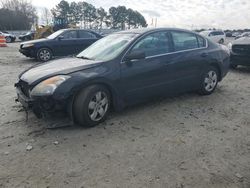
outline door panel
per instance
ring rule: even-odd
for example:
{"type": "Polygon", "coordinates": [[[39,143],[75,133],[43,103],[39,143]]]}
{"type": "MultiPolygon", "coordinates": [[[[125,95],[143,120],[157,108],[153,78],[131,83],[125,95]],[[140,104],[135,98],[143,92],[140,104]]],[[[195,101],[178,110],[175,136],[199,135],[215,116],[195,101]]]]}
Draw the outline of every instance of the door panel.
{"type": "Polygon", "coordinates": [[[127,102],[144,100],[153,96],[158,96],[163,95],[167,93],[171,93],[173,87],[175,82],[178,78],[176,75],[176,65],[174,61],[173,55],[162,55],[164,56],[154,57],[150,58],[136,61],[130,64],[122,63],[121,66],[122,85],[124,92],[125,98],[127,102]]]}
{"type": "Polygon", "coordinates": [[[184,91],[191,90],[196,87],[198,87],[198,85],[200,81],[200,75],[203,68],[206,57],[204,55],[206,51],[207,50],[203,48],[206,46],[205,40],[202,44],[202,38],[197,36],[194,33],[176,31],[172,31],[171,33],[176,53],[174,60],[177,73],[179,75],[179,79],[177,85],[181,86],[180,88],[184,91]]]}
{"type": "Polygon", "coordinates": [[[145,59],[137,60],[133,62],[125,63],[121,63],[121,85],[126,102],[134,101],[136,102],[153,96],[170,94],[170,95],[179,93],[185,91],[190,91],[198,87],[200,82],[200,76],[204,66],[206,65],[206,56],[203,54],[206,53],[205,42],[202,42],[195,34],[186,32],[173,31],[170,35],[168,34],[168,39],[163,42],[165,38],[158,38],[160,42],[159,46],[159,42],[154,46],[147,37],[143,40],[146,42],[140,45],[140,41],[135,45],[131,51],[138,47],[146,52],[146,55],[150,55],[145,59]],[[165,55],[163,49],[158,47],[162,46],[162,42],[169,46],[165,50],[165,55]],[[154,48],[152,51],[147,52],[147,47],[154,48]],[[149,54],[152,53],[157,53],[158,50],[159,54],[149,54]]]}
{"type": "Polygon", "coordinates": [[[60,39],[55,39],[55,41],[53,45],[53,50],[54,48],[55,55],[62,56],[71,55],[75,53],[76,51],[76,44],[78,39],[77,38],[77,31],[75,30],[71,30],[73,31],[66,31],[59,36],[61,36],[64,38],[60,39]]]}
{"type": "Polygon", "coordinates": [[[163,55],[173,51],[170,42],[170,37],[168,32],[155,32],[157,33],[150,34],[144,37],[134,45],[132,49],[129,53],[135,51],[143,51],[147,57],[145,59],[137,60],[121,64],[121,84],[123,91],[124,96],[127,102],[130,101],[138,101],[143,100],[154,95],[160,95],[166,90],[168,85],[172,80],[171,76],[173,76],[171,69],[167,68],[169,63],[171,62],[171,57],[167,55],[163,55]]]}

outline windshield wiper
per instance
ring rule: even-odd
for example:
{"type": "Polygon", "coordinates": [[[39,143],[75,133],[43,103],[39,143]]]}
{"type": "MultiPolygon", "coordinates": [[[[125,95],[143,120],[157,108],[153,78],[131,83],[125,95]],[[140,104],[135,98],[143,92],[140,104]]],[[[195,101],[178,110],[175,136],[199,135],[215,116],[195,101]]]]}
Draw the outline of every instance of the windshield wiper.
{"type": "Polygon", "coordinates": [[[77,58],[85,59],[90,60],[94,60],[85,56],[77,56],[77,58]]]}

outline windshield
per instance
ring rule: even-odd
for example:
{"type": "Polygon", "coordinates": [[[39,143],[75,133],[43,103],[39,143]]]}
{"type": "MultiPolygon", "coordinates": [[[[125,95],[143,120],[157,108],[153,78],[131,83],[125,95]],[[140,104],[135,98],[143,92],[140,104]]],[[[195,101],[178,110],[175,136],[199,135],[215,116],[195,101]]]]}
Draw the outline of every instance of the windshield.
{"type": "Polygon", "coordinates": [[[56,31],[56,32],[52,34],[47,37],[49,39],[54,39],[60,35],[65,31],[63,30],[60,30],[56,31]]]}
{"type": "Polygon", "coordinates": [[[119,55],[136,36],[138,36],[138,34],[130,33],[124,33],[122,34],[112,34],[99,40],[89,47],[76,56],[79,58],[83,58],[95,60],[106,61],[113,59],[119,55]]]}

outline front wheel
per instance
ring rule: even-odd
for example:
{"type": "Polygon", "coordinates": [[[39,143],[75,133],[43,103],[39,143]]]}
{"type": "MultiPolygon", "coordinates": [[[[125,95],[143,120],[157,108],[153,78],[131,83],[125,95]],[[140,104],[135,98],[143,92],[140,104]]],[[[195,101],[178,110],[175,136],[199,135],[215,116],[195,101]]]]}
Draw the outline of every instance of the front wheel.
{"type": "Polygon", "coordinates": [[[91,127],[96,125],[102,122],[106,119],[108,113],[111,105],[110,93],[104,86],[100,85],[93,85],[83,89],[75,98],[73,105],[73,114],[76,121],[79,124],[86,127],[91,127]]]}
{"type": "Polygon", "coordinates": [[[210,67],[206,70],[202,76],[201,80],[200,89],[199,93],[203,95],[209,95],[213,93],[217,86],[218,82],[218,69],[214,67],[210,66],[212,67],[210,67]]]}
{"type": "Polygon", "coordinates": [[[40,61],[45,62],[50,60],[51,58],[52,60],[52,53],[50,49],[46,48],[42,48],[38,50],[37,53],[37,59],[40,61]]]}

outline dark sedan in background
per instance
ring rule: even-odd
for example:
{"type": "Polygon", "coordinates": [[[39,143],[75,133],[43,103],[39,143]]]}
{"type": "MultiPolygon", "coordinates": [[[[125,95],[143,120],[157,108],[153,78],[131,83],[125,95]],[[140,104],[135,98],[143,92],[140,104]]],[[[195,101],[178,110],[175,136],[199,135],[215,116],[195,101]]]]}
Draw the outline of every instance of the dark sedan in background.
{"type": "Polygon", "coordinates": [[[179,93],[191,91],[197,91],[201,94],[206,95],[212,94],[218,83],[227,74],[229,65],[229,50],[225,47],[215,43],[195,33],[186,30],[176,29],[152,29],[132,30],[115,33],[101,39],[86,49],[75,57],[56,60],[52,62],[38,65],[31,68],[20,74],[19,80],[15,85],[17,89],[18,100],[27,108],[31,108],[38,117],[57,111],[63,111],[68,114],[74,122],[84,126],[93,126],[105,120],[111,107],[117,110],[121,109],[128,105],[145,101],[153,97],[171,95],[175,95],[179,93]]]}
{"type": "Polygon", "coordinates": [[[28,57],[35,58],[42,62],[49,61],[52,57],[57,56],[64,56],[76,54],[80,52],[102,37],[102,36],[94,32],[86,30],[76,29],[62,29],[43,39],[34,40],[26,42],[21,43],[19,51],[23,54],[28,57]]]}
{"type": "Polygon", "coordinates": [[[231,68],[237,68],[238,65],[249,66],[250,66],[250,37],[243,37],[236,40],[231,43],[228,44],[228,46],[231,52],[230,59],[231,57],[231,68]]]}
{"type": "Polygon", "coordinates": [[[35,31],[30,31],[26,33],[21,35],[17,38],[19,38],[19,40],[24,41],[33,40],[35,35],[35,31]]]}

